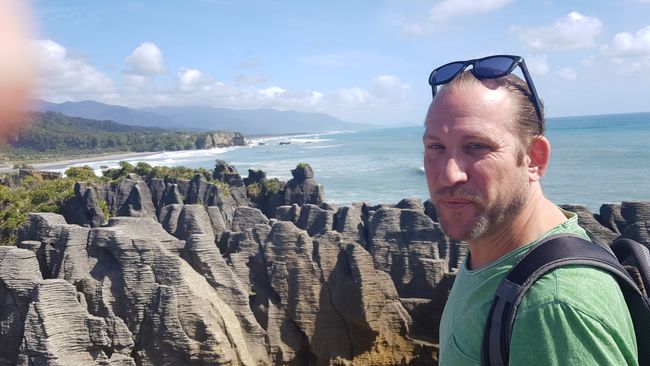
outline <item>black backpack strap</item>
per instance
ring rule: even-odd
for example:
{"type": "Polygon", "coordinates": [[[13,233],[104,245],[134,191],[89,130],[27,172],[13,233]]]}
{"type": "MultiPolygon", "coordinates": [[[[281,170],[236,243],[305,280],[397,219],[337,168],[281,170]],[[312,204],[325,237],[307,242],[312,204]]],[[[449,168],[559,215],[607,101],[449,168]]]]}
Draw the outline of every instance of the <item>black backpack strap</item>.
{"type": "Polygon", "coordinates": [[[606,249],[587,240],[569,235],[559,235],[547,238],[535,246],[518,261],[508,273],[497,289],[486,323],[481,351],[481,365],[502,366],[508,365],[510,342],[517,309],[524,295],[536,280],[548,272],[560,266],[571,265],[586,265],[603,269],[613,274],[617,279],[622,289],[629,288],[628,293],[631,298],[645,299],[645,309],[650,313],[647,300],[642,295],[635,283],[611,252],[606,249]]]}
{"type": "Polygon", "coordinates": [[[611,247],[619,261],[637,283],[637,287],[633,289],[629,286],[621,286],[634,326],[637,343],[639,365],[644,366],[650,365],[650,300],[648,297],[648,290],[650,290],[650,252],[646,246],[638,242],[625,238],[621,238],[614,241],[611,247]],[[640,291],[642,296],[636,295],[640,291]]]}
{"type": "Polygon", "coordinates": [[[650,290],[650,251],[642,244],[627,238],[619,238],[612,243],[611,248],[619,261],[632,277],[643,294],[647,297],[650,290]]]}

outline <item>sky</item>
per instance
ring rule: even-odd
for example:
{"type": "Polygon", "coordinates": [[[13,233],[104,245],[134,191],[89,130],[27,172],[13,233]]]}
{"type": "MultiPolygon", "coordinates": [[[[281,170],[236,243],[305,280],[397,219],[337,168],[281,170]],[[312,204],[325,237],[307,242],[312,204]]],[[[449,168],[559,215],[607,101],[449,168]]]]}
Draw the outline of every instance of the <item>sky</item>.
{"type": "Polygon", "coordinates": [[[549,117],[650,111],[650,0],[558,0],[554,1],[494,0],[396,0],[322,1],[170,0],[144,1],[32,0],[31,7],[35,29],[32,42],[40,66],[35,96],[53,102],[92,100],[131,107],[203,105],[242,109],[268,107],[277,109],[327,113],[346,121],[386,126],[421,123],[431,98],[428,76],[433,69],[449,62],[499,54],[521,55],[525,59],[549,117]]]}

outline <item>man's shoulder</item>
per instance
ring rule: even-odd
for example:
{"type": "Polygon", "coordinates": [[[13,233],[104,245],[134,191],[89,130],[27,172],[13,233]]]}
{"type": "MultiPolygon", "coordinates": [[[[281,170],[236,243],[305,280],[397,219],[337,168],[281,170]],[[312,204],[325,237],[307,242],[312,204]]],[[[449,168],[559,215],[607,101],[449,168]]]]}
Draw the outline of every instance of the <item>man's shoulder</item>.
{"type": "Polygon", "coordinates": [[[636,345],[634,327],[624,298],[616,280],[610,273],[594,267],[582,266],[567,266],[558,268],[541,277],[527,292],[518,310],[513,330],[511,364],[535,364],[546,355],[552,355],[553,361],[544,364],[581,364],[636,365],[636,345]]]}
{"type": "Polygon", "coordinates": [[[518,311],[518,317],[529,311],[538,311],[542,307],[555,305],[568,306],[582,313],[595,319],[611,319],[612,316],[617,317],[623,312],[627,313],[627,306],[621,290],[616,279],[609,272],[595,267],[582,265],[573,265],[556,268],[538,279],[528,291],[524,297],[518,311]]]}

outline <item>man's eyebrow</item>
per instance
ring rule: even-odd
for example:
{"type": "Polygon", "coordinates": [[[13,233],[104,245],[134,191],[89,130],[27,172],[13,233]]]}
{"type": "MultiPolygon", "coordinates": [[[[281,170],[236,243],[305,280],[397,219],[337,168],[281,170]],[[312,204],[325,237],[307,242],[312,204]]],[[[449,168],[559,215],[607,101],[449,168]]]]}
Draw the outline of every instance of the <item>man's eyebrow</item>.
{"type": "Polygon", "coordinates": [[[489,138],[489,137],[485,135],[475,134],[469,134],[471,135],[466,135],[461,138],[465,140],[470,139],[485,139],[489,138]]]}
{"type": "Polygon", "coordinates": [[[422,140],[439,140],[439,139],[436,135],[429,133],[425,133],[422,138],[424,139],[422,140]]]}
{"type": "MultiPolygon", "coordinates": [[[[489,138],[488,136],[479,134],[469,134],[461,137],[461,140],[476,139],[485,139],[489,138]]],[[[423,134],[423,139],[430,140],[441,140],[439,137],[434,134],[428,133],[423,134]]]]}

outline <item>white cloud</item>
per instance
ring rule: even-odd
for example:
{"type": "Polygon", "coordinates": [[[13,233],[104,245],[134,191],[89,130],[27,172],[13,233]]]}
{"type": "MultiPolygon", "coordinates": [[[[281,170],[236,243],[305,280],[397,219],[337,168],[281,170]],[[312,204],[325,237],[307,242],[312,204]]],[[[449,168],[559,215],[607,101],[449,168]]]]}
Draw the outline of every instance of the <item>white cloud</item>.
{"type": "Polygon", "coordinates": [[[137,75],[157,75],[165,73],[166,69],[162,53],[158,46],[150,42],[146,42],[139,45],[125,60],[126,64],[130,67],[129,73],[137,75]]]}
{"type": "Polygon", "coordinates": [[[215,84],[213,78],[206,76],[200,71],[196,69],[181,67],[176,76],[178,86],[180,90],[186,92],[195,90],[199,88],[207,89],[211,89],[211,84],[215,84]]]}
{"type": "Polygon", "coordinates": [[[124,81],[124,85],[129,88],[136,89],[142,89],[146,87],[147,85],[148,80],[145,76],[129,74],[125,74],[123,79],[124,81]]]}
{"type": "Polygon", "coordinates": [[[454,19],[474,15],[488,13],[500,9],[514,0],[483,0],[479,1],[473,0],[443,0],[434,5],[426,22],[403,22],[401,25],[402,31],[407,34],[419,36],[433,33],[445,27],[454,19]]]}
{"type": "Polygon", "coordinates": [[[378,75],[373,81],[370,91],[373,96],[384,101],[396,103],[397,102],[405,101],[407,92],[411,89],[410,85],[401,81],[397,76],[391,75],[378,75]]]}
{"type": "Polygon", "coordinates": [[[258,89],[258,93],[265,97],[269,98],[274,99],[284,94],[286,91],[285,89],[275,86],[271,87],[259,90],[258,89]]]}
{"type": "Polygon", "coordinates": [[[518,35],[519,39],[531,48],[545,51],[569,49],[587,48],[595,46],[595,39],[601,32],[603,25],[602,21],[595,17],[589,17],[576,12],[571,12],[566,16],[556,21],[553,25],[537,27],[525,27],[515,26],[511,27],[510,31],[518,35]]]}
{"type": "Polygon", "coordinates": [[[69,56],[66,48],[54,41],[47,39],[34,41],[32,43],[38,67],[39,83],[38,81],[39,93],[43,97],[48,97],[52,100],[90,98],[99,95],[105,95],[114,91],[114,86],[112,80],[82,59],[69,56]]]}
{"type": "Polygon", "coordinates": [[[624,75],[635,75],[639,72],[647,72],[650,68],[650,26],[646,26],[638,31],[634,34],[626,32],[616,34],[608,44],[602,46],[600,50],[602,54],[606,56],[615,64],[626,64],[624,68],[617,68],[616,73],[624,75]]]}
{"type": "Polygon", "coordinates": [[[541,75],[545,75],[549,72],[549,67],[547,61],[547,57],[544,53],[544,55],[527,55],[525,58],[527,67],[532,74],[541,75]]]}
{"type": "Polygon", "coordinates": [[[650,57],[650,26],[646,26],[638,31],[634,34],[626,32],[619,33],[614,36],[611,42],[601,47],[601,52],[610,57],[620,58],[635,57],[650,57]]]}
{"type": "Polygon", "coordinates": [[[558,75],[562,78],[569,81],[573,81],[577,79],[577,75],[573,68],[569,67],[565,67],[558,71],[558,75]]]}
{"type": "Polygon", "coordinates": [[[359,87],[351,87],[349,88],[343,88],[339,90],[334,94],[333,94],[331,99],[338,103],[353,105],[365,104],[371,101],[373,97],[368,91],[359,87]]]}
{"type": "Polygon", "coordinates": [[[350,120],[367,121],[372,114],[368,111],[383,111],[378,113],[394,114],[398,109],[395,105],[406,105],[407,95],[412,87],[395,75],[383,74],[367,80],[367,85],[362,86],[354,85],[331,90],[290,89],[279,85],[260,87],[250,83],[242,83],[240,78],[232,82],[220,81],[199,69],[183,67],[173,74],[154,79],[152,74],[122,73],[120,82],[115,85],[111,79],[83,60],[69,56],[64,46],[50,40],[39,41],[36,45],[40,53],[39,59],[43,64],[43,84],[48,88],[38,96],[57,103],[67,100],[91,99],[102,102],[133,107],[160,105],[205,105],[217,107],[244,109],[261,107],[309,112],[325,112],[350,120]]]}

